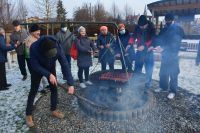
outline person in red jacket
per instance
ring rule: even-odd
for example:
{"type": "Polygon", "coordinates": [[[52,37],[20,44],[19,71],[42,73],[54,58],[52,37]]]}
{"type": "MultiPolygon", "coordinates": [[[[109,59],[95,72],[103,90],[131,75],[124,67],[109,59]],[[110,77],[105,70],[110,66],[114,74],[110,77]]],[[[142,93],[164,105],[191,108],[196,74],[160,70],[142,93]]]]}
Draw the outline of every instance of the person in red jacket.
{"type": "Polygon", "coordinates": [[[155,37],[155,35],[156,31],[154,26],[153,23],[148,20],[147,19],[145,15],[141,15],[138,21],[138,27],[137,25],[134,33],[137,45],[137,50],[136,54],[135,67],[134,72],[138,72],[140,73],[142,72],[143,64],[145,67],[146,77],[146,81],[145,86],[148,90],[149,89],[151,85],[152,76],[154,63],[154,58],[153,51],[154,47],[155,47],[153,43],[152,43],[155,37]]]}

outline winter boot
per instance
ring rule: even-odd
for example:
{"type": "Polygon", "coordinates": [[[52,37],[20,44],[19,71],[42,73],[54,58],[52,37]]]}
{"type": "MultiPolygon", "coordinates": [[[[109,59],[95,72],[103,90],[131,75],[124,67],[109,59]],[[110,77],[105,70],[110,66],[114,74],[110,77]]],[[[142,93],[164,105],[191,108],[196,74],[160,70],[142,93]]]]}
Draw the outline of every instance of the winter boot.
{"type": "Polygon", "coordinates": [[[27,116],[26,117],[26,123],[28,127],[33,127],[34,125],[33,120],[31,115],[27,116]]]}
{"type": "Polygon", "coordinates": [[[64,118],[64,114],[61,112],[57,110],[53,111],[52,110],[52,115],[57,118],[62,119],[64,118]]]}

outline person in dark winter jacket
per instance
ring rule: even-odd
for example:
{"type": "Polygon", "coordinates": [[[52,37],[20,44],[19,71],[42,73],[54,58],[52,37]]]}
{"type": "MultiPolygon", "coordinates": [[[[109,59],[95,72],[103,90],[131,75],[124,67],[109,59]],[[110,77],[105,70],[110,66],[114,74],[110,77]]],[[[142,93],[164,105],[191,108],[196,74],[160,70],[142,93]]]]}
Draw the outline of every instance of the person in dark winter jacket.
{"type": "Polygon", "coordinates": [[[128,71],[132,72],[132,63],[135,57],[135,51],[133,45],[134,41],[132,40],[134,40],[132,35],[131,35],[127,29],[125,29],[125,26],[122,22],[120,25],[119,23],[118,29],[119,27],[119,32],[118,36],[116,40],[116,57],[120,57],[120,58],[122,65],[122,70],[126,70],[128,67],[128,71]]]}
{"type": "Polygon", "coordinates": [[[170,89],[170,92],[168,96],[169,99],[173,99],[176,93],[176,92],[178,85],[178,76],[180,72],[179,65],[179,59],[178,55],[181,44],[181,40],[182,40],[184,36],[184,32],[182,28],[174,23],[174,15],[169,13],[170,14],[166,14],[165,18],[166,24],[164,28],[160,32],[157,40],[160,45],[160,51],[162,52],[162,56],[160,72],[160,79],[159,84],[160,88],[154,91],[166,90],[170,89]]]}
{"type": "Polygon", "coordinates": [[[197,54],[196,61],[196,65],[198,66],[200,62],[200,40],[199,42],[197,54]]]}
{"type": "Polygon", "coordinates": [[[154,62],[154,59],[153,50],[155,46],[155,44],[153,43],[155,36],[156,31],[154,26],[153,23],[148,20],[147,19],[145,15],[141,15],[138,21],[138,25],[135,30],[135,38],[137,41],[137,51],[136,56],[135,67],[134,71],[137,72],[141,73],[142,72],[143,64],[145,67],[146,77],[146,81],[145,86],[148,90],[149,89],[151,85],[154,62]]]}
{"type": "Polygon", "coordinates": [[[63,24],[62,22],[60,31],[56,34],[56,38],[61,45],[63,49],[68,62],[71,68],[71,61],[70,50],[72,46],[72,44],[75,39],[75,37],[73,33],[71,33],[67,27],[67,26],[64,22],[63,24]]]}
{"type": "Polygon", "coordinates": [[[97,42],[97,46],[99,50],[99,61],[101,64],[101,66],[102,70],[106,70],[107,62],[109,66],[109,68],[110,70],[114,70],[114,66],[115,56],[114,58],[115,50],[114,52],[115,48],[115,39],[113,35],[109,32],[108,33],[108,28],[105,26],[101,26],[100,28],[100,32],[101,32],[99,36],[98,37],[97,42]]]}
{"type": "Polygon", "coordinates": [[[77,62],[78,68],[78,76],[80,83],[80,87],[82,88],[86,88],[86,85],[92,85],[92,83],[93,82],[89,81],[89,67],[92,66],[92,58],[91,56],[95,50],[95,47],[91,40],[86,36],[86,30],[83,26],[79,27],[78,32],[78,36],[75,42],[76,44],[76,45],[78,52],[77,62]],[[83,71],[85,75],[85,84],[83,81],[83,71]]]}
{"type": "Polygon", "coordinates": [[[65,74],[69,88],[68,87],[68,91],[69,95],[74,93],[73,80],[70,68],[68,63],[65,58],[64,53],[60,45],[54,37],[50,36],[43,36],[31,45],[30,50],[30,59],[32,68],[31,77],[31,89],[29,93],[27,104],[26,113],[26,122],[29,127],[35,126],[34,125],[32,118],[33,102],[38,90],[41,79],[44,75],[47,78],[50,86],[51,96],[51,107],[52,115],[58,118],[63,118],[64,116],[62,113],[57,110],[57,87],[56,72],[55,68],[57,59],[60,62],[63,74],[65,74]]]}
{"type": "Polygon", "coordinates": [[[7,83],[6,74],[5,62],[7,62],[7,51],[13,50],[15,48],[14,45],[10,45],[8,46],[6,45],[5,36],[5,32],[3,28],[0,28],[0,91],[3,90],[8,90],[8,86],[9,87],[12,85],[7,83]]]}
{"type": "Polygon", "coordinates": [[[21,73],[23,76],[22,80],[26,80],[27,77],[26,64],[24,50],[24,42],[25,40],[28,36],[28,32],[20,26],[20,22],[18,20],[14,20],[12,24],[13,24],[14,28],[14,32],[12,33],[10,37],[11,41],[11,44],[17,43],[18,44],[15,50],[16,50],[17,54],[17,57],[19,68],[21,72],[21,73]]]}
{"type": "MultiPolygon", "coordinates": [[[[70,50],[72,46],[72,44],[75,39],[75,35],[69,31],[69,30],[66,24],[64,23],[62,23],[60,29],[60,30],[56,35],[56,37],[58,41],[61,45],[63,49],[67,60],[71,68],[71,61],[70,50]]],[[[66,80],[66,78],[63,74],[63,79],[66,80]]]]}

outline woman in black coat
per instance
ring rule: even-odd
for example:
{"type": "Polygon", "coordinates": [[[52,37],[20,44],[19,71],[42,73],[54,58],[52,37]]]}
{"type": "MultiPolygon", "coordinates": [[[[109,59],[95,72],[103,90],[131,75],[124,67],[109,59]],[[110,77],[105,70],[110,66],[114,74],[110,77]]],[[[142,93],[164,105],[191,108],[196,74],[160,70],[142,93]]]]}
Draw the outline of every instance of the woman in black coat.
{"type": "Polygon", "coordinates": [[[89,40],[89,39],[86,35],[86,30],[85,28],[81,26],[78,30],[78,36],[75,42],[76,44],[76,45],[78,52],[77,62],[78,68],[78,76],[80,83],[80,87],[82,88],[86,88],[86,85],[91,85],[93,84],[89,81],[88,76],[89,78],[89,68],[92,64],[92,58],[91,56],[93,52],[95,49],[95,47],[91,40],[89,40]],[[85,75],[85,84],[83,81],[83,71],[85,75]]]}
{"type": "Polygon", "coordinates": [[[8,46],[6,45],[5,36],[5,30],[2,28],[0,28],[0,91],[3,90],[8,90],[8,87],[12,86],[10,85],[12,84],[8,84],[6,78],[6,73],[5,64],[7,61],[7,51],[13,50],[15,47],[12,45],[8,46]]]}

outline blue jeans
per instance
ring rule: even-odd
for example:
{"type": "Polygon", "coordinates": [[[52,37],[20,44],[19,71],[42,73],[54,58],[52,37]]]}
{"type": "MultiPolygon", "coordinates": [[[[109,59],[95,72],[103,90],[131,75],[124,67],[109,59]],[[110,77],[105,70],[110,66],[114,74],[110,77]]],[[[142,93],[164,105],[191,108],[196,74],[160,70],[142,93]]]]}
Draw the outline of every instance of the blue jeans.
{"type": "Polygon", "coordinates": [[[147,53],[145,58],[144,63],[146,75],[146,81],[145,85],[146,87],[150,87],[151,86],[152,78],[153,71],[154,61],[154,56],[153,52],[148,52],[150,53],[147,53]]]}

